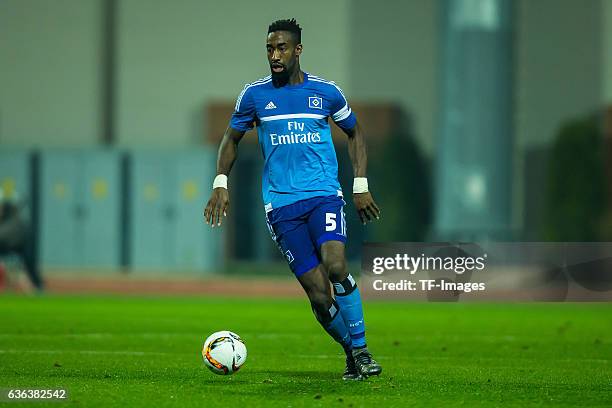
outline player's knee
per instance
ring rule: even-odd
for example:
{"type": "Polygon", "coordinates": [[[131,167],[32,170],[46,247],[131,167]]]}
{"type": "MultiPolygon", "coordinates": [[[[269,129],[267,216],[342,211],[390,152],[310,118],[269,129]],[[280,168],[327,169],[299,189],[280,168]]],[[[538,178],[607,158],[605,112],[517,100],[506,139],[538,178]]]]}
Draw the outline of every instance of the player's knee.
{"type": "Polygon", "coordinates": [[[329,277],[332,282],[339,282],[347,278],[347,272],[346,261],[342,258],[334,258],[336,259],[328,260],[325,266],[328,273],[329,277]]]}

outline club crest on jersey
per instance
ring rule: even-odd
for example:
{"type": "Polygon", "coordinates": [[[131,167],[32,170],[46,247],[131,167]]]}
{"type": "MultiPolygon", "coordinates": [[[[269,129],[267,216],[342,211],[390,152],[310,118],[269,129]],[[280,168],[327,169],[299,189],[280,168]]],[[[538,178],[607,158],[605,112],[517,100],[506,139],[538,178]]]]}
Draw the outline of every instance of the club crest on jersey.
{"type": "Polygon", "coordinates": [[[322,99],[323,98],[314,96],[315,97],[308,97],[308,104],[309,108],[318,109],[322,109],[322,99]]]}
{"type": "Polygon", "coordinates": [[[275,104],[271,101],[265,106],[265,110],[275,109],[277,108],[275,104]]]}

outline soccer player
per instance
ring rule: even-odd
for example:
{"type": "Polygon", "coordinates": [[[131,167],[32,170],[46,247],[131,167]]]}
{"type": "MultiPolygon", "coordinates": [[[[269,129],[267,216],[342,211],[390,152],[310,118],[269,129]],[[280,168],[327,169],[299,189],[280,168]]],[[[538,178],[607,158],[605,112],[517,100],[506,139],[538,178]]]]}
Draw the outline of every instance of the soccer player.
{"type": "Polygon", "coordinates": [[[328,119],[332,119],[348,136],[348,149],[354,172],[353,199],[362,223],[380,218],[380,211],[368,190],[366,174],[367,156],[363,133],[340,88],[332,82],[300,70],[300,59],[303,49],[301,42],[301,29],[294,19],[276,21],[269,26],[266,46],[271,75],[246,85],[238,97],[230,123],[219,146],[216,177],[213,183],[213,191],[204,211],[207,224],[219,226],[229,207],[229,195],[227,189],[227,177],[237,156],[238,145],[245,132],[257,125],[259,142],[264,158],[262,189],[267,224],[272,236],[307,295],[316,318],[331,337],[341,344],[346,354],[346,367],[343,379],[360,379],[381,373],[382,368],[373,358],[366,345],[364,320],[360,295],[354,279],[347,271],[345,255],[346,229],[343,195],[338,179],[338,166],[328,119]],[[335,298],[331,293],[332,285],[335,298]]]}
{"type": "MultiPolygon", "coordinates": [[[[0,255],[15,255],[21,258],[27,274],[37,291],[42,291],[44,285],[40,275],[32,228],[24,209],[23,205],[17,201],[14,197],[5,197],[2,188],[0,188],[0,255]]],[[[4,270],[0,263],[0,282],[4,277],[4,270]]]]}

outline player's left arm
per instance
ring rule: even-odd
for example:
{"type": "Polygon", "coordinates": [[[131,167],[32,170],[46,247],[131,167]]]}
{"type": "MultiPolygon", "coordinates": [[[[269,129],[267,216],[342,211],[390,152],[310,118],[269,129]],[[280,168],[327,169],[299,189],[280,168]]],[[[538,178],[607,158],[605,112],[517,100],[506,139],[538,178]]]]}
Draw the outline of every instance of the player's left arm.
{"type": "Polygon", "coordinates": [[[367,161],[367,152],[364,134],[357,120],[351,129],[343,129],[348,137],[348,150],[354,173],[353,200],[361,221],[365,225],[366,221],[370,222],[380,218],[380,210],[369,191],[366,177],[367,161]]]}

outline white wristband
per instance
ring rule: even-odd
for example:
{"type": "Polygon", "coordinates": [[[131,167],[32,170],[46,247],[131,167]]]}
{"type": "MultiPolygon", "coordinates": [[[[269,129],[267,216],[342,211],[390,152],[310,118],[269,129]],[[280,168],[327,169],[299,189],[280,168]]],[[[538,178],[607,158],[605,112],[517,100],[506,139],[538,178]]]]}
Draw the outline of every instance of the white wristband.
{"type": "Polygon", "coordinates": [[[354,179],[353,192],[354,194],[359,193],[364,193],[368,192],[368,182],[366,177],[355,177],[354,179]]]}
{"type": "Polygon", "coordinates": [[[220,174],[216,176],[213,182],[213,189],[221,187],[227,189],[227,176],[223,174],[220,174]]]}

